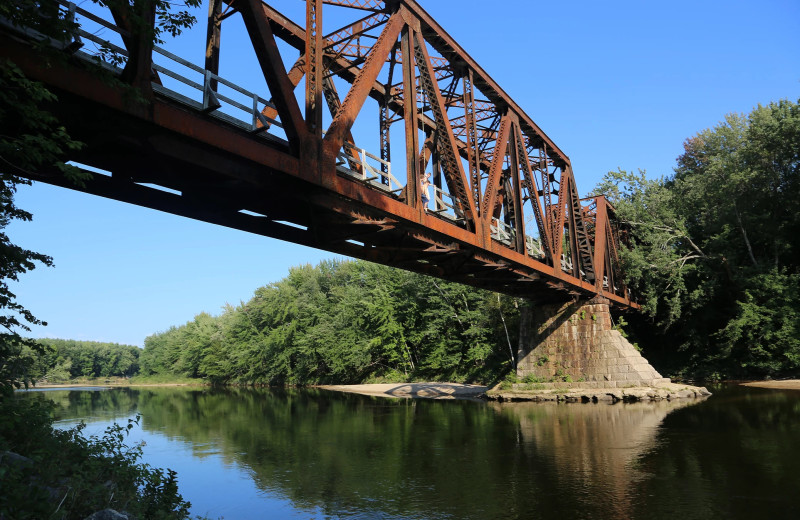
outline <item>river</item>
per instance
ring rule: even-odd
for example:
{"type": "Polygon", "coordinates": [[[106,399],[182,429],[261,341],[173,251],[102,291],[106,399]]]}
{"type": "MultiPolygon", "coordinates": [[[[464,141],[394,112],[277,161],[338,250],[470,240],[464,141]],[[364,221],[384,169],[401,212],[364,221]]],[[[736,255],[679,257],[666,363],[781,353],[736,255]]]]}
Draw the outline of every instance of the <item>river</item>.
{"type": "Polygon", "coordinates": [[[57,424],[66,427],[84,420],[87,433],[100,435],[108,425],[141,415],[140,426],[133,429],[129,443],[144,442],[145,463],[177,470],[181,495],[192,504],[192,513],[215,519],[476,519],[719,519],[800,518],[800,392],[720,385],[707,400],[628,404],[500,404],[482,401],[389,399],[317,390],[273,390],[188,388],[184,387],[59,390],[44,393],[57,404],[57,424]]]}

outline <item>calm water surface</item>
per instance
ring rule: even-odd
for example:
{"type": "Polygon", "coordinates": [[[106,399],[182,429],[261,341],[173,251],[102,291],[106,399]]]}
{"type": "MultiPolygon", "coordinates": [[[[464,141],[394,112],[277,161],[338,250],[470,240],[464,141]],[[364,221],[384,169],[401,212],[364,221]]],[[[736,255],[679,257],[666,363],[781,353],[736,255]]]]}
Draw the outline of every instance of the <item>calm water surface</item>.
{"type": "Polygon", "coordinates": [[[57,402],[59,425],[70,426],[81,420],[88,424],[86,433],[99,435],[112,421],[123,423],[141,413],[140,427],[134,429],[130,442],[145,441],[145,462],[178,471],[181,494],[192,503],[192,513],[228,519],[536,519],[540,518],[657,519],[800,518],[800,392],[721,387],[711,389],[716,395],[704,401],[648,404],[503,404],[466,401],[395,400],[311,390],[221,390],[174,388],[51,391],[40,395],[57,402]]]}

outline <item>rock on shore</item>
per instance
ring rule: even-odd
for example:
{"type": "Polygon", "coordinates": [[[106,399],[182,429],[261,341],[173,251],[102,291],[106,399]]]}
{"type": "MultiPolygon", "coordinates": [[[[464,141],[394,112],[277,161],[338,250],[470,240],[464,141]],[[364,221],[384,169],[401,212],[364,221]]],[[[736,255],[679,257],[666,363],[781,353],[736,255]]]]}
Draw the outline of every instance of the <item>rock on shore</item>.
{"type": "Polygon", "coordinates": [[[711,395],[707,388],[673,383],[666,383],[656,386],[635,386],[620,388],[599,387],[590,383],[516,383],[507,388],[503,388],[499,385],[487,391],[485,395],[488,399],[503,402],[538,401],[591,402],[628,402],[670,400],[677,399],[703,399],[711,395]]]}

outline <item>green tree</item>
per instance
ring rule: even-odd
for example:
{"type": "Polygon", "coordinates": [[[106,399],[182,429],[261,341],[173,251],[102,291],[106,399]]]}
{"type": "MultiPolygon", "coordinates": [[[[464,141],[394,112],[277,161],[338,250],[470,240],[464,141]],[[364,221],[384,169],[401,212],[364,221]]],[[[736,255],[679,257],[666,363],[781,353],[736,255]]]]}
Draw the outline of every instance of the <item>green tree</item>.
{"type": "Polygon", "coordinates": [[[69,138],[64,129],[44,107],[55,100],[54,96],[40,84],[28,80],[14,64],[7,60],[0,60],[0,119],[3,129],[0,135],[0,313],[0,390],[7,391],[30,381],[30,365],[25,363],[26,357],[20,356],[24,347],[38,349],[36,342],[22,338],[19,331],[30,331],[30,325],[47,325],[17,301],[8,282],[17,282],[21,275],[35,268],[37,264],[52,266],[53,262],[49,256],[31,251],[12,243],[4,230],[12,220],[31,221],[32,215],[15,205],[14,196],[18,186],[31,184],[19,174],[35,170],[43,166],[55,166],[78,181],[77,170],[67,166],[59,160],[66,151],[78,149],[79,144],[69,138]]]}
{"type": "Polygon", "coordinates": [[[648,179],[644,171],[632,172],[620,170],[607,174],[594,192],[606,195],[615,207],[617,217],[622,225],[630,247],[623,248],[620,252],[629,286],[638,299],[645,313],[664,331],[676,323],[687,309],[687,302],[696,300],[700,296],[691,289],[700,262],[707,258],[706,253],[692,240],[685,217],[677,207],[676,195],[665,178],[648,179]]]}
{"type": "Polygon", "coordinates": [[[518,311],[513,299],[464,286],[362,261],[325,261],[314,267],[306,265],[291,269],[286,278],[256,290],[251,300],[236,307],[230,306],[217,318],[202,314],[187,324],[147,338],[142,356],[143,370],[167,374],[199,376],[220,383],[285,385],[323,383],[358,383],[366,381],[405,381],[415,379],[462,381],[489,381],[498,379],[512,367],[508,329],[516,326],[518,311]]]}
{"type": "Polygon", "coordinates": [[[800,199],[800,108],[797,103],[784,101],[756,107],[749,115],[728,115],[722,123],[687,140],[672,178],[649,180],[641,173],[614,172],[607,175],[599,190],[608,192],[621,220],[630,230],[631,248],[623,253],[630,285],[640,293],[645,313],[661,327],[645,331],[641,344],[658,345],[657,352],[674,373],[695,376],[747,377],[796,375],[800,369],[800,333],[795,309],[799,306],[800,263],[797,259],[800,199]]]}

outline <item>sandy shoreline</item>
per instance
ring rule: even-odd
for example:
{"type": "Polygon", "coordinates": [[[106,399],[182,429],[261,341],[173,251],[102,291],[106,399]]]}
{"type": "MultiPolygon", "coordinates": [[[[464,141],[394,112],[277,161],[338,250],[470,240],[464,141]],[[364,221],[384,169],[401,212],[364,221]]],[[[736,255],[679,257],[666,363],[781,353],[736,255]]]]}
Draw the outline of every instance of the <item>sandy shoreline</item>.
{"type": "Polygon", "coordinates": [[[779,389],[800,390],[800,380],[796,379],[790,380],[781,380],[759,381],[741,383],[742,386],[755,387],[762,388],[779,389]]]}
{"type": "Polygon", "coordinates": [[[486,386],[451,383],[424,382],[419,383],[370,384],[352,385],[320,385],[315,388],[367,395],[398,398],[458,399],[469,398],[476,398],[489,390],[486,386]]]}
{"type": "MultiPolygon", "coordinates": [[[[358,394],[397,398],[459,399],[476,399],[484,396],[491,389],[485,386],[450,383],[442,383],[427,382],[419,383],[375,384],[351,385],[324,385],[317,388],[358,394]]],[[[660,392],[670,394],[668,398],[683,397],[700,397],[710,395],[704,388],[694,387],[681,384],[672,383],[663,385],[660,392]]],[[[623,394],[634,395],[639,399],[645,399],[653,389],[641,388],[634,388],[619,390],[602,390],[573,388],[566,393],[575,396],[587,393],[610,395],[615,392],[623,394]]],[[[784,380],[782,381],[759,381],[740,383],[745,386],[778,389],[800,390],[800,380],[784,380]]],[[[511,391],[510,400],[526,398],[536,398],[540,393],[542,397],[553,392],[531,391],[519,392],[511,391]]],[[[492,390],[493,394],[499,392],[492,390]]]]}

